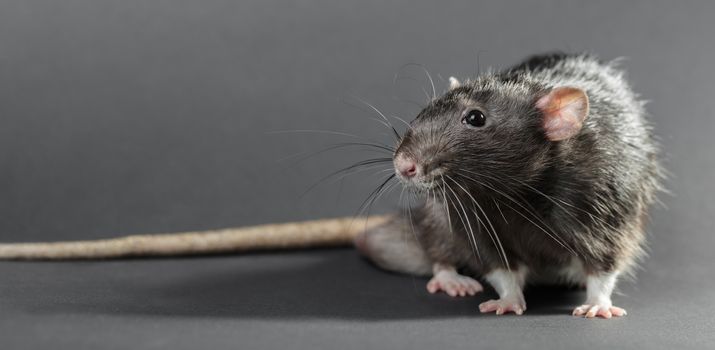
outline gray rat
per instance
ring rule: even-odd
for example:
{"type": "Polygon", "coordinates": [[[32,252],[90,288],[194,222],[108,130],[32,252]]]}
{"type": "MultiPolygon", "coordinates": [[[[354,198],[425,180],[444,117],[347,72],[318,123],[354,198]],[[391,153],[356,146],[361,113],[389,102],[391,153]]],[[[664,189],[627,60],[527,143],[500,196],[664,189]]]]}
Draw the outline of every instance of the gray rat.
{"type": "Polygon", "coordinates": [[[395,172],[403,185],[424,195],[425,203],[411,211],[413,215],[393,219],[360,235],[356,241],[358,248],[378,265],[388,270],[432,276],[427,286],[430,292],[443,291],[453,296],[472,295],[482,290],[481,284],[468,275],[484,277],[499,294],[499,299],[486,301],[479,306],[481,312],[521,314],[527,309],[522,290],[528,281],[586,286],[586,301],[572,312],[576,316],[611,318],[627,314],[624,309],[612,305],[611,294],[619,277],[630,272],[644,253],[645,225],[648,210],[660,185],[661,172],[657,157],[658,148],[646,119],[643,103],[632,90],[614,63],[603,63],[590,55],[553,53],[531,57],[522,63],[498,73],[487,73],[463,84],[451,77],[449,90],[421,111],[401,139],[394,155],[395,172]]]}
{"type": "Polygon", "coordinates": [[[603,63],[591,56],[556,53],[536,56],[501,72],[487,73],[463,84],[451,77],[449,90],[422,110],[399,141],[392,159],[396,176],[406,188],[422,194],[425,202],[406,215],[374,216],[366,222],[345,218],[211,231],[122,237],[108,240],[46,243],[0,244],[0,259],[89,259],[157,255],[200,254],[249,250],[344,245],[354,240],[358,250],[382,268],[403,273],[432,276],[426,287],[432,293],[443,291],[453,296],[475,295],[483,286],[473,277],[483,277],[499,293],[499,299],[481,303],[480,311],[521,314],[527,309],[522,290],[527,282],[545,282],[586,286],[587,300],[573,311],[573,315],[608,318],[625,315],[627,311],[611,304],[611,294],[619,277],[630,273],[643,253],[647,212],[659,188],[662,171],[657,158],[658,149],[640,101],[614,63],[603,63]]]}

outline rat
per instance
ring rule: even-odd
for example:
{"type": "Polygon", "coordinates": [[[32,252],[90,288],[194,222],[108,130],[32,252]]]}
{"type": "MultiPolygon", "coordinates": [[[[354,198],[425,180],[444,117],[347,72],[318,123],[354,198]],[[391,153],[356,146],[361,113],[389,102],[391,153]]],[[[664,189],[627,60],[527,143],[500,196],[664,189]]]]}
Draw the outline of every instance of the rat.
{"type": "Polygon", "coordinates": [[[499,296],[478,305],[481,313],[522,314],[527,310],[523,290],[528,283],[551,283],[586,287],[586,300],[572,311],[574,316],[609,318],[626,315],[626,310],[612,304],[611,295],[619,278],[631,275],[644,253],[648,212],[660,187],[663,172],[658,160],[658,146],[647,118],[643,102],[633,91],[615,62],[603,62],[588,54],[548,53],[531,57],[514,66],[498,72],[487,72],[463,83],[452,76],[446,93],[431,100],[400,136],[393,155],[395,176],[405,188],[422,195],[422,201],[406,215],[391,214],[372,217],[356,226],[357,219],[343,218],[187,233],[131,236],[93,241],[0,244],[0,259],[91,259],[133,256],[199,254],[266,249],[344,245],[353,242],[359,251],[379,267],[396,272],[430,277],[426,287],[430,293],[444,292],[453,297],[476,295],[484,289],[479,279],[488,282],[499,296]]]}
{"type": "Polygon", "coordinates": [[[421,111],[401,139],[394,156],[396,174],[404,185],[425,194],[425,202],[409,217],[397,217],[358,236],[357,247],[380,266],[389,270],[432,276],[426,287],[431,292],[443,291],[453,296],[473,295],[484,288],[473,276],[480,276],[496,290],[500,298],[480,303],[480,312],[521,314],[527,309],[522,290],[528,282],[545,282],[586,287],[586,300],[572,311],[577,316],[610,318],[627,314],[625,310],[612,304],[611,295],[619,278],[630,274],[644,253],[646,214],[659,188],[662,171],[658,161],[658,146],[645,115],[644,104],[631,89],[615,62],[603,63],[591,55],[554,53],[535,56],[501,72],[484,74],[464,84],[451,77],[449,90],[421,111]]]}

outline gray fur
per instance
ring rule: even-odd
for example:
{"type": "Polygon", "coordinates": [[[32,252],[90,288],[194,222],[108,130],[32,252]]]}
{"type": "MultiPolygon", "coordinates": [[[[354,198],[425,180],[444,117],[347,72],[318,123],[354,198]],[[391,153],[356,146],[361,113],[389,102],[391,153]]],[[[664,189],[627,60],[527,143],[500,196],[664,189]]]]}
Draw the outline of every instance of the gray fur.
{"type": "MultiPolygon", "coordinates": [[[[660,187],[661,171],[657,158],[658,148],[646,118],[643,103],[632,90],[615,62],[603,63],[588,55],[549,54],[533,57],[503,72],[487,73],[448,91],[421,111],[399,143],[396,154],[405,154],[420,160],[426,173],[436,174],[409,188],[424,194],[425,202],[413,211],[413,225],[424,254],[434,263],[448,263],[481,275],[500,267],[514,268],[519,264],[527,265],[536,276],[567,266],[575,257],[581,262],[586,273],[611,272],[629,272],[643,254],[647,211],[660,187]],[[541,126],[542,114],[535,106],[536,101],[555,87],[573,86],[585,91],[589,97],[590,111],[580,132],[570,139],[554,142],[547,140],[541,126]],[[478,108],[487,115],[487,125],[478,129],[466,127],[460,119],[467,106],[478,108]]],[[[412,272],[406,252],[416,247],[400,248],[393,245],[394,250],[382,249],[379,254],[371,254],[380,264],[402,272],[412,272]],[[383,263],[401,259],[400,264],[383,263]]],[[[383,240],[387,230],[399,235],[410,229],[403,218],[373,232],[383,240]]],[[[424,258],[414,259],[416,265],[424,266],[424,258]]]]}

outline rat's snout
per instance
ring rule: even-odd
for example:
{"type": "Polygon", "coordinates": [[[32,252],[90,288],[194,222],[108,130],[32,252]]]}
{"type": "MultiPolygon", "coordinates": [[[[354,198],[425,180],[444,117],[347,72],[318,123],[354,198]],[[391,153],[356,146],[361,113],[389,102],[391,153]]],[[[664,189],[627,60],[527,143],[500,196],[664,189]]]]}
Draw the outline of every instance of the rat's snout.
{"type": "Polygon", "coordinates": [[[409,130],[398,147],[393,159],[395,173],[400,181],[408,187],[426,190],[436,186],[436,177],[441,175],[444,171],[442,164],[444,163],[444,155],[437,143],[433,143],[428,137],[422,134],[416,134],[415,128],[409,130]]]}
{"type": "Polygon", "coordinates": [[[410,157],[402,155],[398,155],[394,161],[396,170],[398,174],[407,179],[415,177],[417,174],[418,170],[416,161],[410,157]]]}

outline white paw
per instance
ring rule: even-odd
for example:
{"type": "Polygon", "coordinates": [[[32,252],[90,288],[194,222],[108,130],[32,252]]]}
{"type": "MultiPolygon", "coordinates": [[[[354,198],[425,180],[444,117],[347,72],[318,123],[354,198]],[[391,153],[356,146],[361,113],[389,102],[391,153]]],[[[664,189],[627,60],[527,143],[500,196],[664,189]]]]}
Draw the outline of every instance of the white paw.
{"type": "Polygon", "coordinates": [[[443,270],[438,272],[427,284],[427,290],[431,293],[435,293],[439,291],[443,291],[452,297],[461,296],[463,297],[468,295],[472,296],[483,290],[482,284],[470,277],[461,275],[456,272],[443,270]]]}
{"type": "Polygon", "coordinates": [[[583,305],[576,307],[573,312],[573,316],[583,316],[586,318],[603,317],[601,318],[609,319],[613,317],[625,316],[628,313],[624,309],[606,304],[583,304],[583,305]]]}
{"type": "Polygon", "coordinates": [[[526,305],[523,298],[514,297],[510,298],[508,297],[495,300],[491,300],[481,303],[479,307],[480,312],[485,313],[495,312],[498,316],[509,312],[512,312],[518,315],[522,315],[526,309],[526,305]]]}

